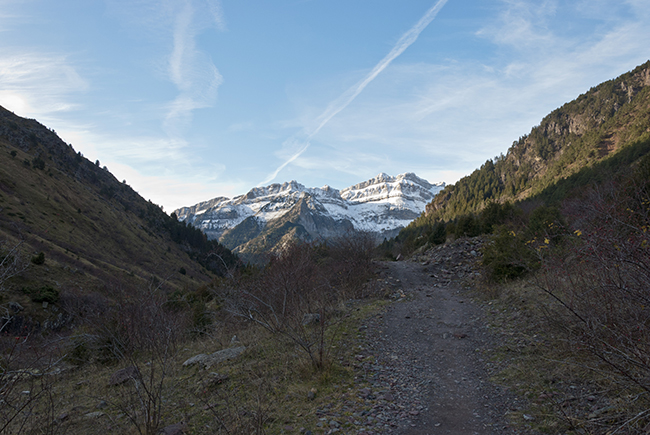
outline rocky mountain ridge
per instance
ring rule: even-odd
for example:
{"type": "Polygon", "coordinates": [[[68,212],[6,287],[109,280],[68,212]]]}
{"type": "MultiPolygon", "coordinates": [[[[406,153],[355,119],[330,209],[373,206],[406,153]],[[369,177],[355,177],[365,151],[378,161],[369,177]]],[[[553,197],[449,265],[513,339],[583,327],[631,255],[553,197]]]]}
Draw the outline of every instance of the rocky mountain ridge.
{"type": "MultiPolygon", "coordinates": [[[[645,144],[650,137],[650,60],[629,72],[592,88],[572,101],[555,110],[541,120],[539,125],[513,143],[506,153],[485,162],[481,167],[452,185],[447,186],[426,208],[426,217],[451,221],[465,214],[478,212],[489,202],[521,201],[541,195],[547,197],[554,194],[561,182],[579,176],[580,171],[597,166],[626,149],[633,155],[645,154],[645,144]]],[[[564,190],[554,196],[562,197],[564,190]]]]}
{"type": "Polygon", "coordinates": [[[201,229],[210,239],[217,240],[232,249],[243,254],[261,252],[293,237],[305,240],[326,239],[342,235],[352,230],[366,231],[381,237],[391,237],[422,213],[426,205],[444,187],[444,183],[432,184],[412,173],[401,174],[394,177],[383,173],[371,179],[339,191],[329,186],[318,188],[308,188],[295,181],[254,188],[247,193],[231,199],[220,197],[176,210],[178,219],[201,229]]]}

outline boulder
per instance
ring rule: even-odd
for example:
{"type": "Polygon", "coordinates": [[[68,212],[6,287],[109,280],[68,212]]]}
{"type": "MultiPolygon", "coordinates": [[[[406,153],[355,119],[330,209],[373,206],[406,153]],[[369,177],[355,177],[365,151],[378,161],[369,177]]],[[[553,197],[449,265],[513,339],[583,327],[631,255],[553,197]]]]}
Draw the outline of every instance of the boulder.
{"type": "Polygon", "coordinates": [[[204,354],[200,354],[190,358],[183,363],[183,366],[190,366],[196,364],[202,364],[206,370],[207,369],[214,365],[218,364],[224,361],[237,358],[242,353],[246,350],[246,346],[239,346],[218,351],[209,355],[204,354]]]}
{"type": "Polygon", "coordinates": [[[110,378],[109,383],[110,386],[114,386],[122,384],[132,379],[135,380],[139,380],[141,377],[139,370],[136,366],[130,366],[119,370],[113,373],[110,378]]]}
{"type": "Polygon", "coordinates": [[[190,366],[196,364],[201,364],[205,362],[203,361],[207,361],[208,355],[204,354],[199,354],[186,360],[183,364],[183,366],[190,366]]]}

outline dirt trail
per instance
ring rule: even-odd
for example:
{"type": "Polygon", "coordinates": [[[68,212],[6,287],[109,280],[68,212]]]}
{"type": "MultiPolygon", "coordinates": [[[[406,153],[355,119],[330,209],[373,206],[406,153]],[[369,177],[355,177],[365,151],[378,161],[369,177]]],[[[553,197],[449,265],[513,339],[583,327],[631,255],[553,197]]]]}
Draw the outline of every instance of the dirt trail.
{"type": "Polygon", "coordinates": [[[406,297],[392,304],[384,315],[374,320],[368,329],[369,349],[376,358],[379,370],[373,386],[396,397],[397,409],[403,410],[387,432],[402,434],[513,434],[518,432],[508,426],[505,415],[516,403],[516,399],[489,381],[490,362],[486,360],[485,351],[494,345],[494,340],[483,320],[481,309],[462,291],[445,276],[436,274],[434,269],[416,262],[385,262],[383,275],[386,282],[403,291],[406,297]]]}

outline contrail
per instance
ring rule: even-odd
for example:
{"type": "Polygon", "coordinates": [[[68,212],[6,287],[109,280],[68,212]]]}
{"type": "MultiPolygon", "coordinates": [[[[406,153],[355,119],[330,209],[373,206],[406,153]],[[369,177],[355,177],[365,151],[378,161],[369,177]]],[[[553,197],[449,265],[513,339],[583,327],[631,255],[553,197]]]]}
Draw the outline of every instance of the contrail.
{"type": "Polygon", "coordinates": [[[300,150],[281,165],[266,179],[258,184],[257,187],[261,187],[266,185],[272,181],[285,167],[294,161],[304,153],[311,144],[309,142],[305,142],[300,150]]]}
{"type": "Polygon", "coordinates": [[[433,20],[448,0],[439,0],[435,5],[431,7],[417,23],[401,37],[393,48],[373,69],[366,77],[345,92],[328,106],[326,110],[317,118],[318,122],[317,127],[307,133],[307,138],[303,147],[274,171],[272,175],[258,185],[259,186],[266,184],[274,179],[282,169],[302,155],[310,146],[309,140],[315,136],[331,119],[344,109],[395,59],[400,55],[411,45],[415,42],[420,34],[433,20]]]}

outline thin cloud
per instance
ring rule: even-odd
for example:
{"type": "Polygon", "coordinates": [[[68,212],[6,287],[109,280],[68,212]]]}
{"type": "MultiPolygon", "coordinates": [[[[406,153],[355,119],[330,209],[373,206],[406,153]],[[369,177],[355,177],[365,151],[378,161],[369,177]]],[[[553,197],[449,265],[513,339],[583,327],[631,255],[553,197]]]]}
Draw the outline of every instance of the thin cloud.
{"type": "MultiPolygon", "coordinates": [[[[108,166],[112,173],[120,180],[126,180],[128,184],[134,187],[140,195],[158,204],[164,204],[166,213],[170,213],[174,210],[190,204],[196,204],[214,196],[214,192],[220,192],[221,196],[233,197],[250,188],[248,183],[238,180],[216,180],[209,173],[196,173],[180,179],[160,173],[156,175],[144,174],[129,165],[113,162],[108,162],[108,166]]],[[[219,167],[214,169],[218,171],[219,167]]]]}
{"type": "Polygon", "coordinates": [[[294,161],[299,157],[309,148],[310,144],[309,140],[313,138],[331,119],[343,110],[383,71],[400,55],[411,45],[415,42],[420,34],[433,20],[448,0],[440,0],[434,4],[416,24],[400,38],[393,48],[373,69],[367,76],[354,86],[349,89],[336,100],[330,104],[326,110],[317,118],[317,126],[310,131],[305,132],[307,137],[303,144],[298,152],[294,154],[274,171],[268,178],[261,182],[258,186],[266,184],[273,180],[285,167],[294,161]]]}
{"type": "Polygon", "coordinates": [[[45,117],[55,112],[70,111],[78,106],[70,100],[71,94],[86,91],[89,86],[69,61],[67,56],[46,54],[36,52],[26,53],[19,53],[8,51],[0,51],[0,82],[2,86],[0,93],[0,104],[24,116],[35,117],[45,117]]]}
{"type": "Polygon", "coordinates": [[[187,1],[182,9],[178,14],[175,21],[173,37],[173,49],[169,59],[170,69],[170,77],[173,83],[182,90],[188,89],[191,85],[185,76],[184,63],[192,54],[195,50],[194,39],[190,28],[194,11],[191,2],[187,1]]]}
{"type": "MultiPolygon", "coordinates": [[[[393,66],[380,77],[381,85],[376,87],[393,86],[389,93],[400,97],[390,100],[381,95],[370,94],[361,104],[334,119],[319,136],[320,142],[329,145],[328,155],[335,155],[354,150],[361,153],[394,155],[392,149],[404,150],[381,169],[394,174],[401,163],[416,161],[418,155],[432,168],[468,173],[487,159],[506,151],[513,140],[526,133],[552,110],[573,99],[594,85],[617,76],[648,60],[650,52],[650,37],[642,15],[608,20],[608,26],[595,27],[587,36],[568,33],[552,21],[553,14],[561,14],[549,4],[540,5],[534,2],[508,2],[504,5],[512,8],[498,16],[497,22],[488,25],[477,36],[486,39],[498,49],[515,47],[516,54],[503,63],[501,58],[494,58],[486,65],[477,62],[452,60],[440,65],[422,63],[393,66]],[[520,24],[519,41],[504,37],[513,27],[513,23],[520,24]],[[536,50],[524,50],[527,46],[536,50]]],[[[296,161],[296,165],[310,169],[307,165],[319,165],[318,158],[311,155],[308,164],[304,156],[296,161]]],[[[341,164],[335,163],[330,169],[340,170],[341,164]]],[[[373,172],[364,172],[362,177],[373,176],[373,172]]]]}
{"type": "Polygon", "coordinates": [[[281,165],[266,179],[257,185],[258,188],[269,183],[287,166],[295,161],[309,148],[311,142],[304,142],[302,143],[298,143],[299,148],[300,147],[299,151],[294,154],[290,157],[281,165]]]}
{"type": "Polygon", "coordinates": [[[215,103],[218,88],[223,82],[223,78],[216,67],[205,53],[201,52],[196,46],[196,38],[203,26],[202,18],[206,10],[213,18],[213,24],[219,28],[223,28],[224,22],[218,2],[205,2],[196,7],[195,2],[186,0],[175,14],[173,30],[173,47],[168,59],[169,65],[169,77],[180,92],[176,99],[169,105],[167,113],[163,123],[163,128],[170,137],[181,137],[184,131],[191,122],[193,110],[210,107],[215,103]]]}
{"type": "Polygon", "coordinates": [[[308,135],[310,139],[316,134],[337,114],[344,109],[396,58],[400,55],[411,45],[415,42],[420,34],[431,22],[448,0],[439,0],[411,29],[404,34],[385,58],[381,60],[365,78],[347,91],[327,108],[325,112],[318,118],[319,122],[317,127],[308,135]]]}

